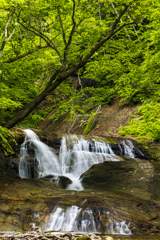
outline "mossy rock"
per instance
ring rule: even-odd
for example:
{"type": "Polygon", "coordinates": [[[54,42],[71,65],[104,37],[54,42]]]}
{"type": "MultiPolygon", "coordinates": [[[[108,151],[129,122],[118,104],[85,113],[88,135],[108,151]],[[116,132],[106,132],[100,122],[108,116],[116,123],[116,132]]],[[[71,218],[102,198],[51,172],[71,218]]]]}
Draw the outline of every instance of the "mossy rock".
{"type": "Polygon", "coordinates": [[[87,235],[82,235],[84,236],[77,237],[76,240],[92,240],[91,237],[87,235]]]}

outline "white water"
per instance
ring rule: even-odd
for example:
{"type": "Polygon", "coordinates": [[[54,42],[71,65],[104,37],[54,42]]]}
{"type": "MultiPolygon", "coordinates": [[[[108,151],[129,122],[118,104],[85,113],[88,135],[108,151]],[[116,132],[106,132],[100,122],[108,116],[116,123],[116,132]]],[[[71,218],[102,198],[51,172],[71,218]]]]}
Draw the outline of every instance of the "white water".
{"type": "Polygon", "coordinates": [[[22,156],[20,161],[19,170],[19,175],[23,178],[30,178],[30,169],[28,164],[27,161],[29,157],[29,152],[28,154],[29,149],[32,149],[34,151],[36,160],[38,161],[38,176],[39,178],[48,175],[52,174],[53,175],[59,175],[62,173],[57,155],[53,152],[53,150],[49,148],[46,144],[42,143],[37,135],[31,130],[27,129],[28,130],[24,130],[26,134],[26,137],[24,142],[21,146],[20,152],[22,156]]]}
{"type": "MultiPolygon", "coordinates": [[[[25,130],[26,138],[24,142],[21,146],[21,154],[22,156],[20,161],[19,174],[22,178],[31,178],[31,174],[30,161],[39,163],[34,166],[38,174],[37,178],[40,178],[48,175],[52,175],[58,179],[58,176],[65,176],[71,179],[72,183],[68,187],[68,189],[75,190],[83,190],[82,184],[79,179],[81,175],[86,171],[94,164],[100,163],[106,161],[120,161],[119,157],[115,155],[109,144],[92,139],[92,141],[87,141],[82,138],[83,137],[79,138],[75,135],[70,135],[62,138],[60,150],[59,157],[54,153],[54,151],[45,144],[41,142],[37,135],[33,131],[29,130],[25,130]],[[30,151],[32,154],[30,157],[30,151]]],[[[49,222],[45,230],[58,230],[69,231],[74,230],[80,232],[101,232],[102,224],[101,220],[100,215],[98,221],[94,216],[92,210],[87,208],[83,210],[77,206],[71,206],[70,208],[64,209],[57,206],[54,211],[51,215],[49,222]]],[[[108,215],[109,222],[109,226],[107,226],[106,232],[113,234],[131,234],[130,230],[124,220],[118,223],[113,219],[107,211],[106,215],[108,215]]],[[[128,143],[127,147],[124,141],[123,143],[124,151],[126,155],[130,157],[134,157],[134,146],[128,143]]]]}
{"type": "Polygon", "coordinates": [[[68,177],[72,180],[72,182],[68,187],[67,189],[82,190],[83,188],[79,180],[81,174],[88,170],[92,165],[106,161],[120,161],[120,160],[113,152],[109,144],[102,142],[97,142],[95,141],[91,142],[84,140],[81,136],[80,140],[76,135],[70,135],[66,137],[62,137],[62,138],[59,157],[61,165],[63,175],[67,176],[68,177]],[[67,142],[68,142],[72,143],[73,147],[72,149],[67,148],[67,142]]]}
{"type": "MultiPolygon", "coordinates": [[[[95,218],[92,210],[88,208],[84,210],[83,210],[77,206],[73,206],[65,210],[65,209],[59,207],[55,208],[54,212],[52,213],[49,221],[47,226],[45,230],[52,230],[57,231],[60,229],[63,231],[71,231],[73,230],[77,232],[81,232],[85,233],[90,232],[94,232],[94,233],[103,231],[102,230],[102,222],[101,218],[97,219],[95,218]]],[[[131,231],[129,230],[128,225],[124,222],[126,221],[117,222],[113,219],[112,215],[110,212],[106,212],[106,218],[107,216],[109,220],[109,224],[107,227],[105,231],[105,233],[115,234],[130,235],[131,231]]]]}
{"type": "MultiPolygon", "coordinates": [[[[135,158],[135,148],[133,144],[130,140],[127,139],[120,142],[123,144],[124,150],[124,155],[130,157],[131,158],[135,158]]],[[[138,149],[137,149],[142,157],[145,155],[138,149]]],[[[119,146],[119,147],[122,153],[122,149],[120,145],[119,146]]]]}
{"type": "Polygon", "coordinates": [[[129,225],[128,223],[127,225],[125,220],[119,221],[121,222],[116,222],[114,219],[115,214],[116,216],[115,210],[114,213],[108,212],[106,212],[106,216],[107,215],[109,219],[109,223],[110,223],[108,227],[107,228],[107,233],[114,234],[129,235],[131,235],[131,230],[129,229],[129,225]]]}
{"type": "MultiPolygon", "coordinates": [[[[26,138],[24,142],[21,146],[20,152],[22,157],[21,158],[19,168],[19,175],[23,178],[29,178],[33,177],[33,171],[37,172],[36,177],[40,178],[49,175],[53,175],[56,179],[59,176],[64,176],[69,178],[73,182],[66,189],[73,190],[83,190],[83,187],[80,181],[80,176],[92,166],[92,165],[104,162],[105,161],[120,161],[121,159],[116,155],[114,153],[111,147],[108,143],[97,141],[94,138],[90,141],[85,140],[81,137],[79,138],[75,135],[70,135],[62,137],[60,150],[59,157],[55,154],[53,150],[45,144],[41,142],[38,136],[31,130],[27,129],[28,130],[24,130],[26,134],[26,138]],[[30,152],[33,154],[30,157],[30,152]],[[32,164],[32,169],[30,168],[32,164]]],[[[135,158],[134,147],[131,141],[127,140],[126,144],[124,140],[122,142],[124,150],[124,155],[133,158],[135,158]]],[[[122,153],[122,150],[120,144],[119,146],[122,153]]]]}
{"type": "Polygon", "coordinates": [[[30,129],[25,130],[26,136],[25,142],[21,145],[21,149],[20,151],[22,156],[20,161],[19,174],[22,178],[31,178],[31,173],[30,164],[28,161],[30,148],[34,153],[34,159],[32,159],[33,163],[36,158],[38,164],[37,168],[38,174],[38,178],[40,178],[48,175],[61,176],[65,176],[71,179],[72,183],[68,187],[69,190],[83,190],[82,184],[79,179],[81,175],[86,171],[94,164],[100,163],[104,161],[121,161],[113,152],[109,144],[102,142],[98,142],[93,139],[93,142],[86,141],[81,136],[80,140],[76,135],[71,135],[66,137],[62,137],[60,150],[59,157],[54,153],[52,149],[45,144],[41,142],[37,135],[30,129]],[[72,149],[67,147],[67,143],[72,145],[72,149]]]}

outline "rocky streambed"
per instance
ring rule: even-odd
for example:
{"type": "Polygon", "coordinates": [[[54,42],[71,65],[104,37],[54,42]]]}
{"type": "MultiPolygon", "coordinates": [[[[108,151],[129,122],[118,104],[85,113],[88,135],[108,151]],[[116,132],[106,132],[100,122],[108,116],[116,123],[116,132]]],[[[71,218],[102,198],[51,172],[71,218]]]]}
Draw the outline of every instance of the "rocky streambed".
{"type": "MultiPolygon", "coordinates": [[[[160,185],[159,177],[160,173],[160,164],[151,157],[139,146],[139,150],[143,151],[145,156],[143,159],[120,156],[121,161],[106,161],[94,165],[84,173],[80,177],[84,190],[78,191],[65,189],[69,182],[67,178],[62,177],[58,183],[52,176],[45,177],[41,179],[21,179],[18,174],[19,149],[17,146],[16,155],[6,158],[1,152],[0,161],[0,231],[18,231],[22,232],[30,230],[30,223],[34,223],[45,231],[51,218],[51,214],[55,212],[57,208],[63,209],[63,213],[72,206],[76,206],[79,211],[79,215],[75,220],[80,222],[82,218],[86,215],[85,219],[91,219],[95,224],[100,233],[103,234],[116,232],[116,228],[124,228],[123,234],[131,234],[129,240],[135,235],[158,236],[160,233],[160,185]]],[[[53,148],[58,153],[61,142],[61,136],[43,133],[41,139],[53,148]]],[[[20,136],[18,141],[20,145],[24,139],[25,135],[22,131],[17,131],[20,136]]],[[[111,138],[109,144],[116,144],[111,148],[118,152],[116,147],[117,141],[111,138]]]]}

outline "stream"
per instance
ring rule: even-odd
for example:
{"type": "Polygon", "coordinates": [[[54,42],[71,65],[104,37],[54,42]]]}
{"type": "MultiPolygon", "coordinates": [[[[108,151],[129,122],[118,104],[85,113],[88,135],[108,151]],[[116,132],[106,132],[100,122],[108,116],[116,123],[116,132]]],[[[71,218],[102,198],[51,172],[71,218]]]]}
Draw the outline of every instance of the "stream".
{"type": "MultiPolygon", "coordinates": [[[[81,183],[81,175],[89,169],[92,165],[101,163],[105,161],[122,161],[122,159],[113,152],[110,144],[103,142],[97,142],[94,138],[90,141],[84,140],[82,136],[79,138],[75,135],[70,135],[62,137],[59,155],[58,157],[52,149],[45,144],[41,142],[38,136],[33,131],[28,129],[23,131],[27,134],[24,142],[21,146],[20,152],[22,156],[20,161],[19,170],[19,174],[21,178],[31,178],[31,170],[27,160],[30,149],[34,150],[35,160],[37,163],[38,178],[42,178],[46,176],[52,176],[58,182],[58,177],[63,176],[69,178],[71,182],[66,189],[79,191],[84,190],[84,188],[81,183]]],[[[89,232],[101,232],[102,226],[101,216],[96,222],[92,209],[87,208],[83,210],[83,209],[73,205],[66,209],[56,206],[52,214],[46,227],[46,230],[56,230],[60,229],[63,231],[74,231],[86,233],[89,232]]],[[[117,222],[112,217],[113,213],[107,212],[103,212],[108,218],[110,223],[108,229],[105,230],[105,233],[116,234],[118,233],[123,235],[127,234],[130,235],[131,233],[125,221],[117,222]]],[[[124,151],[124,156],[127,156],[131,158],[135,158],[134,147],[131,141],[127,140],[126,142],[122,140],[123,151],[120,144],[118,145],[121,155],[124,151]]],[[[103,213],[98,212],[99,215],[103,213]]],[[[142,156],[144,155],[139,151],[142,156]]]]}
{"type": "MultiPolygon", "coordinates": [[[[160,168],[159,163],[152,163],[145,159],[145,153],[142,148],[129,139],[107,139],[100,137],[93,136],[89,137],[67,134],[62,136],[60,142],[58,150],[51,146],[41,141],[39,137],[31,129],[24,130],[26,135],[25,140],[21,145],[19,159],[11,160],[15,162],[19,161],[18,168],[19,177],[11,185],[9,179],[1,197],[2,201],[2,218],[9,219],[4,216],[6,211],[14,223],[9,225],[7,231],[21,229],[18,225],[19,217],[21,217],[22,229],[27,230],[32,221],[46,231],[52,230],[57,231],[73,231],[84,234],[91,233],[108,234],[115,237],[119,236],[130,239],[134,239],[135,233],[142,236],[150,234],[154,235],[159,233],[160,225],[160,219],[159,215],[160,209],[159,199],[160,193],[159,174],[160,168]],[[12,205],[7,206],[5,199],[10,199],[8,203],[12,205]],[[12,199],[8,193],[13,191],[12,199]],[[16,215],[19,210],[20,216],[16,215]]],[[[4,229],[1,223],[1,231],[4,229]]]]}

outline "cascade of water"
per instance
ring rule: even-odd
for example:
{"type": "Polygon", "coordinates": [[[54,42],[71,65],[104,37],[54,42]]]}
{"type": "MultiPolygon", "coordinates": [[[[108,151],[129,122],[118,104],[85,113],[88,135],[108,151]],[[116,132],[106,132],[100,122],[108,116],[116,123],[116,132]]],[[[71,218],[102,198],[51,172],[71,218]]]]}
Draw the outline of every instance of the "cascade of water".
{"type": "Polygon", "coordinates": [[[59,158],[61,163],[62,169],[63,174],[68,177],[72,180],[72,182],[67,188],[67,189],[72,190],[82,190],[83,188],[79,180],[81,174],[88,170],[92,165],[103,162],[104,161],[120,161],[120,159],[113,152],[109,144],[102,142],[98,142],[94,140],[92,142],[84,140],[81,136],[80,140],[76,135],[69,135],[67,136],[62,138],[61,143],[59,158]],[[71,144],[72,146],[67,147],[67,142],[71,144]]]}
{"type": "Polygon", "coordinates": [[[30,159],[29,153],[29,149],[33,149],[34,161],[36,158],[37,163],[38,173],[38,178],[43,177],[50,174],[55,175],[61,175],[62,173],[58,159],[58,158],[54,152],[45,144],[41,142],[37,135],[32,131],[28,129],[23,131],[27,132],[26,133],[26,137],[24,142],[21,146],[20,152],[22,156],[20,160],[19,171],[19,175],[23,178],[30,178],[30,174],[31,170],[28,161],[29,157],[30,159]]]}
{"type": "Polygon", "coordinates": [[[129,230],[129,226],[127,225],[125,220],[123,220],[120,222],[116,222],[114,218],[117,215],[115,211],[113,212],[115,213],[107,212],[109,211],[105,212],[109,219],[109,223],[110,223],[108,227],[107,225],[107,230],[106,228],[107,233],[114,234],[131,235],[132,234],[130,228],[129,230]]]}
{"type": "Polygon", "coordinates": [[[137,148],[135,148],[135,147],[131,141],[127,139],[126,139],[122,141],[121,142],[123,146],[122,148],[121,144],[118,144],[119,150],[120,148],[121,155],[122,155],[132,158],[136,158],[136,151],[140,157],[143,158],[144,158],[144,154],[137,148]]]}
{"type": "MultiPolygon", "coordinates": [[[[19,169],[19,175],[23,178],[29,178],[34,175],[31,173],[34,168],[37,168],[38,176],[39,178],[48,175],[53,175],[54,177],[65,176],[71,179],[72,183],[68,187],[68,189],[77,190],[82,190],[83,188],[79,179],[82,174],[89,169],[92,165],[106,161],[120,161],[120,158],[114,154],[110,144],[109,144],[92,139],[92,141],[86,141],[81,137],[79,138],[75,135],[70,135],[62,137],[59,158],[48,146],[41,142],[37,135],[32,130],[25,130],[26,134],[26,138],[24,142],[21,146],[21,157],[19,169]],[[34,165],[33,169],[31,169],[31,161],[34,165]]],[[[64,231],[69,231],[74,230],[78,232],[101,232],[103,224],[100,215],[96,218],[91,209],[87,208],[83,210],[77,206],[72,206],[64,210],[63,208],[57,207],[51,215],[49,222],[46,229],[49,230],[57,230],[61,229],[64,231]]],[[[125,221],[117,222],[108,213],[109,224],[106,229],[106,233],[117,234],[131,234],[131,233],[125,221]]],[[[123,145],[120,149],[124,148],[122,153],[130,157],[134,157],[134,146],[129,140],[127,144],[123,141],[123,145]]]]}
{"type": "Polygon", "coordinates": [[[127,142],[123,141],[122,142],[124,149],[124,155],[130,157],[131,158],[135,158],[135,154],[134,147],[131,141],[127,140],[125,141],[127,142]]]}
{"type": "Polygon", "coordinates": [[[46,230],[50,230],[52,229],[57,230],[61,229],[63,231],[69,231],[73,230],[77,227],[76,224],[76,219],[79,214],[81,210],[81,209],[76,206],[71,206],[73,207],[69,208],[65,211],[61,208],[60,207],[56,208],[54,213],[50,215],[52,216],[51,217],[46,228],[46,230]]]}
{"type": "Polygon", "coordinates": [[[110,233],[113,234],[130,235],[131,235],[131,231],[125,221],[119,222],[120,223],[109,221],[111,222],[110,227],[110,233]]]}
{"type": "Polygon", "coordinates": [[[120,159],[113,152],[109,144],[102,142],[95,142],[97,141],[90,142],[83,139],[82,136],[79,140],[77,136],[73,135],[74,136],[63,137],[61,142],[60,155],[60,159],[63,171],[64,174],[71,172],[74,176],[79,178],[81,174],[85,172],[87,170],[94,164],[100,163],[104,161],[120,161],[120,159]],[[67,140],[73,143],[73,147],[72,149],[68,148],[66,144],[67,140]]]}
{"type": "MultiPolygon", "coordinates": [[[[71,231],[73,230],[77,232],[84,232],[82,233],[89,232],[101,232],[102,230],[102,221],[100,217],[99,217],[98,221],[94,215],[92,210],[88,208],[84,210],[83,210],[77,206],[73,206],[65,210],[65,209],[58,207],[57,207],[51,215],[50,219],[46,228],[47,232],[49,230],[53,230],[57,231],[60,229],[63,231],[71,231]]],[[[130,235],[131,233],[130,229],[129,229],[127,223],[126,225],[125,221],[117,222],[109,215],[113,215],[109,212],[104,213],[106,214],[106,215],[109,219],[109,225],[106,229],[105,233],[116,234],[130,235]]]]}
{"type": "MultiPolygon", "coordinates": [[[[70,135],[62,137],[60,150],[59,155],[59,160],[57,155],[46,144],[42,143],[36,134],[28,129],[24,130],[26,134],[26,138],[24,142],[21,146],[21,158],[19,168],[19,175],[23,178],[27,178],[36,177],[40,178],[48,175],[61,176],[65,176],[72,180],[72,183],[68,187],[68,189],[73,190],[84,190],[79,179],[82,174],[86,171],[94,164],[101,163],[105,161],[120,161],[120,159],[113,151],[110,144],[103,142],[97,141],[94,139],[91,141],[84,140],[81,136],[79,139],[76,135],[70,135]],[[36,168],[37,176],[34,176],[33,172],[36,168]],[[32,157],[30,156],[29,152],[32,152],[32,157]]],[[[123,140],[124,153],[126,156],[133,157],[135,156],[134,151],[134,147],[131,141],[127,140],[127,144],[123,140]]]]}
{"type": "Polygon", "coordinates": [[[87,209],[82,211],[82,209],[77,206],[73,206],[69,208],[68,207],[65,211],[64,209],[59,207],[55,209],[55,210],[51,215],[50,219],[46,228],[46,230],[57,230],[61,229],[63,231],[69,231],[74,230],[78,232],[96,232],[101,229],[98,229],[97,231],[97,227],[94,218],[93,213],[91,209],[87,209]]]}

